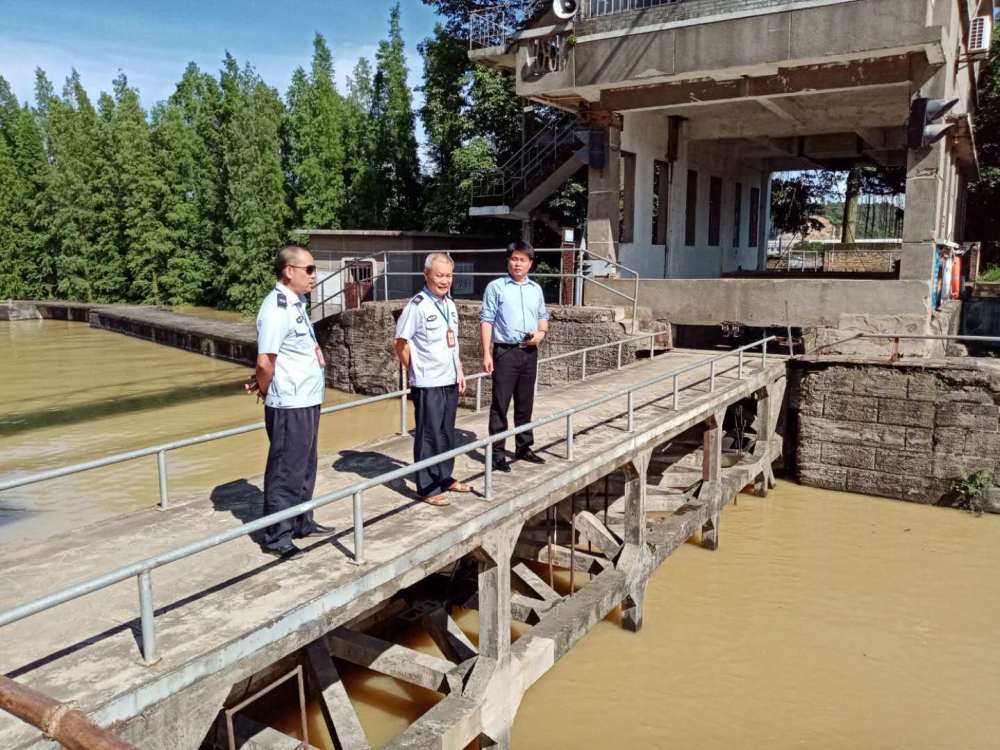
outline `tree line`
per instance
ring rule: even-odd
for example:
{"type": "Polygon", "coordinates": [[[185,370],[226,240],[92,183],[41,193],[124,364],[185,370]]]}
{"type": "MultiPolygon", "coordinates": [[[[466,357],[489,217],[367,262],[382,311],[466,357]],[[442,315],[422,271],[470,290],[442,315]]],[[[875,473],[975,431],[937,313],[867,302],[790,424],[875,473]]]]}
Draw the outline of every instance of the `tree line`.
{"type": "Polygon", "coordinates": [[[471,175],[508,157],[520,142],[519,107],[509,76],[470,67],[464,43],[441,25],[422,43],[424,107],[414,111],[398,5],[390,13],[388,35],[378,46],[374,61],[359,59],[342,93],[335,84],[333,55],[321,33],[315,35],[310,66],[295,70],[284,97],[251,66],[226,53],[217,77],[189,63],[170,97],[145,112],[137,90],[122,73],[94,104],[75,70],[58,93],[43,70],[36,71],[34,102],[22,104],[0,76],[0,297],[208,306],[251,311],[272,282],[269,262],[277,246],[296,238],[297,228],[469,230],[465,196],[471,175]],[[417,115],[426,129],[426,172],[422,171],[415,131],[417,115]]]}

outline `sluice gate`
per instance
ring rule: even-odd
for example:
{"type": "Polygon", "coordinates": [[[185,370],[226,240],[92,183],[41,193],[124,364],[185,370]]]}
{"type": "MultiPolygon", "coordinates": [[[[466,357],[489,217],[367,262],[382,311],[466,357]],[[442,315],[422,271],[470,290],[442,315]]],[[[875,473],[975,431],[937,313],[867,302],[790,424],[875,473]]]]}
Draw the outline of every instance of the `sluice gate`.
{"type": "MultiPolygon", "coordinates": [[[[337,661],[354,663],[445,694],[444,698],[392,742],[398,748],[508,746],[510,728],[525,691],[598,622],[621,605],[621,624],[632,631],[641,628],[646,583],[665,557],[694,536],[709,550],[718,546],[722,508],[750,484],[763,494],[773,485],[772,463],[782,450],[776,427],[785,387],[785,362],[758,348],[718,355],[679,350],[538,395],[536,446],[548,462],[539,466],[515,463],[513,473],[486,475],[485,414],[463,415],[457,424],[466,445],[456,460],[455,476],[480,490],[441,509],[421,503],[404,477],[413,448],[408,436],[322,456],[317,496],[364,485],[363,556],[357,556],[356,502],[330,502],[317,512],[318,520],[344,530],[294,561],[276,562],[262,555],[246,534],[157,568],[150,584],[156,640],[155,662],[144,658],[143,640],[154,633],[138,614],[135,582],[124,580],[3,626],[0,659],[4,674],[60,701],[71,702],[98,724],[144,750],[182,750],[215,747],[295,747],[297,741],[240,714],[240,703],[278,679],[301,683],[303,693],[320,699],[328,728],[341,748],[369,746],[337,672],[337,661]],[[372,627],[397,617],[422,623],[446,658],[429,656],[392,642],[391,629],[372,627]],[[448,614],[452,604],[478,609],[479,643],[473,645],[448,614]],[[565,569],[573,579],[567,591],[553,580],[553,568],[565,569]],[[513,644],[509,633],[514,619],[532,626],[513,644]]],[[[260,481],[246,479],[217,486],[210,496],[117,518],[62,538],[0,553],[5,577],[0,609],[7,611],[44,593],[100,576],[116,566],[238,528],[261,515],[260,481]]],[[[11,748],[56,747],[36,729],[4,714],[0,719],[0,745],[11,748]]]]}

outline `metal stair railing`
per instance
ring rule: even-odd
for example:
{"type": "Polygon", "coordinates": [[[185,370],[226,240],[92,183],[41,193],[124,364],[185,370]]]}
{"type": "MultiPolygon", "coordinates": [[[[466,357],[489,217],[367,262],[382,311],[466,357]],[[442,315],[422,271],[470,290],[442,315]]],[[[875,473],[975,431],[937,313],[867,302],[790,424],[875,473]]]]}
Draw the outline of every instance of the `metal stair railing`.
{"type": "Polygon", "coordinates": [[[512,206],[518,199],[523,198],[541,184],[582,146],[576,136],[578,125],[575,121],[551,124],[540,131],[503,165],[494,169],[481,171],[472,177],[471,198],[473,205],[487,203],[512,206]]]}
{"type": "Polygon", "coordinates": [[[473,11],[469,18],[469,37],[470,49],[499,47],[506,48],[525,20],[531,17],[538,8],[550,4],[545,0],[513,0],[473,11]]]}
{"type": "MultiPolygon", "coordinates": [[[[680,376],[704,369],[709,392],[716,392],[718,377],[726,373],[742,382],[747,374],[748,354],[755,349],[761,349],[759,374],[767,369],[768,345],[776,337],[766,337],[752,343],[643,380],[498,434],[479,439],[457,448],[309,500],[287,509],[163,552],[80,582],[0,613],[0,628],[130,579],[137,578],[142,639],[142,655],[147,667],[160,659],[157,654],[152,574],[154,570],[247,536],[279,522],[348,498],[353,502],[353,561],[359,565],[365,564],[364,543],[364,492],[410,476],[445,461],[478,451],[485,452],[484,494],[487,502],[494,498],[492,459],[494,445],[522,433],[555,423],[565,423],[566,462],[574,461],[575,416],[613,401],[625,399],[623,411],[629,433],[635,433],[635,395],[654,386],[671,382],[672,405],[675,411],[680,409],[680,376]]],[[[470,521],[469,533],[478,533],[497,520],[493,516],[503,510],[498,506],[470,521]]],[[[360,596],[382,584],[382,579],[369,576],[365,580],[370,589],[363,586],[352,595],[360,596]]],[[[620,341],[589,348],[587,352],[620,345],[620,341]]],[[[656,333],[639,338],[654,340],[656,333]]],[[[487,373],[479,373],[472,377],[485,378],[487,373]]],[[[400,392],[405,396],[409,389],[400,392]]]]}

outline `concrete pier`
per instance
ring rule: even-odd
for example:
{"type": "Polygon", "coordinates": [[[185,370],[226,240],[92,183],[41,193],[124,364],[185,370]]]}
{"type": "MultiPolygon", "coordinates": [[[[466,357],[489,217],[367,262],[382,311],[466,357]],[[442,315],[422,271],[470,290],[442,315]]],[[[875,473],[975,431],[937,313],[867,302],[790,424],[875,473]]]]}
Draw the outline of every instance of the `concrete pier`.
{"type": "MultiPolygon", "coordinates": [[[[763,493],[772,486],[771,464],[780,452],[776,415],[785,387],[785,361],[748,355],[740,373],[735,357],[719,366],[713,384],[706,368],[681,376],[677,406],[669,380],[637,393],[631,431],[624,397],[575,416],[572,458],[568,458],[564,425],[555,423],[536,431],[536,447],[548,460],[542,467],[515,463],[513,473],[494,476],[493,497],[453,495],[450,507],[436,508],[420,503],[410,483],[394,483],[364,492],[366,562],[352,562],[351,506],[346,502],[325,507],[317,518],[342,530],[331,540],[313,540],[303,558],[280,563],[262,555],[253,541],[245,538],[154,571],[158,662],[148,666],[141,658],[137,591],[128,581],[8,626],[0,643],[0,670],[59,700],[72,701],[99,723],[146,750],[196,750],[253,679],[291,659],[308,667],[310,690],[324,702],[328,722],[344,748],[368,746],[330,658],[345,659],[445,693],[446,697],[392,742],[398,748],[459,748],[478,738],[487,746],[508,747],[511,726],[525,691],[598,622],[620,604],[624,628],[641,629],[645,588],[650,575],[678,546],[699,533],[704,546],[714,550],[722,541],[722,509],[742,489],[753,484],[763,493]],[[444,610],[428,609],[422,620],[449,660],[432,659],[359,632],[358,618],[367,617],[404,590],[459,562],[472,563],[480,628],[478,649],[466,640],[444,610]],[[579,572],[575,594],[562,597],[526,564],[549,562],[579,572]],[[536,624],[515,643],[509,639],[512,618],[536,624]],[[751,430],[727,430],[737,410],[751,430]]],[[[46,542],[0,552],[3,610],[130,562],[234,526],[260,515],[259,476],[217,486],[209,498],[193,497],[165,511],[141,511],[46,542]]],[[[535,413],[539,417],[705,359],[706,352],[677,351],[538,396],[535,413]]],[[[412,439],[400,437],[322,457],[317,495],[384,473],[411,461],[412,439]]],[[[13,749],[54,747],[35,730],[6,715],[0,717],[0,746],[13,749]]],[[[483,454],[471,454],[456,461],[455,476],[483,490],[483,454]]],[[[486,434],[486,413],[464,415],[457,424],[464,441],[486,434]]],[[[260,727],[255,742],[270,734],[260,727]]]]}

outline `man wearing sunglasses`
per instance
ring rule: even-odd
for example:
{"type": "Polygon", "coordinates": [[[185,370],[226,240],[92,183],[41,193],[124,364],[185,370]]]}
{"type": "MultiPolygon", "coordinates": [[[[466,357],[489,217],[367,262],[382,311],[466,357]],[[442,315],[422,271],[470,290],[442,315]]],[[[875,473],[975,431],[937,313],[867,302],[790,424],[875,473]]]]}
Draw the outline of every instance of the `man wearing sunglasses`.
{"type": "MultiPolygon", "coordinates": [[[[306,301],[316,282],[316,265],[310,251],[298,246],[286,246],[279,251],[275,260],[276,285],[262,303],[257,319],[258,341],[255,380],[247,386],[248,392],[265,395],[265,421],[269,447],[264,483],[264,514],[269,515],[310,500],[314,490],[317,466],[317,440],[321,406],[323,401],[325,361],[311,324],[306,301]]],[[[294,518],[276,523],[264,530],[261,542],[263,551],[282,559],[298,556],[301,552],[292,539],[331,534],[334,530],[316,523],[310,511],[294,518]]]]}

